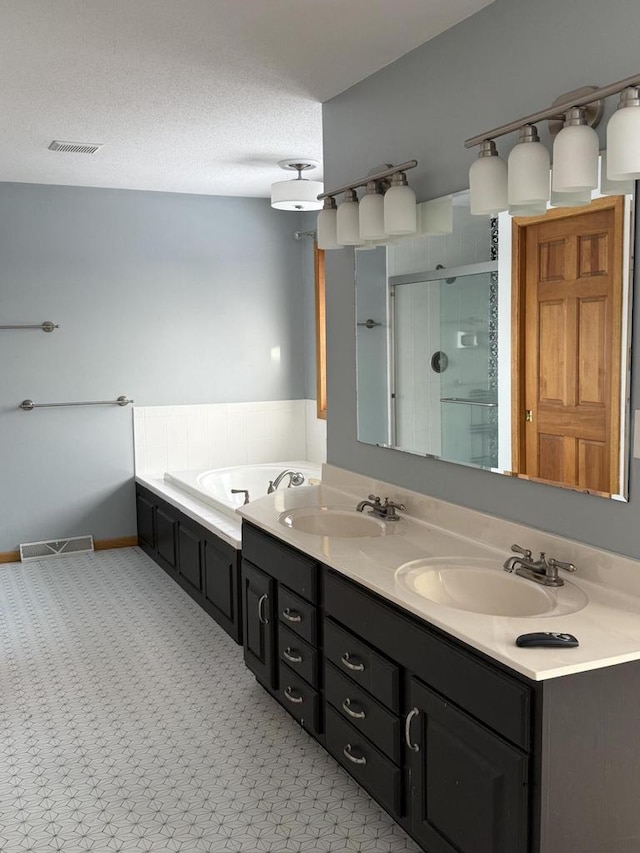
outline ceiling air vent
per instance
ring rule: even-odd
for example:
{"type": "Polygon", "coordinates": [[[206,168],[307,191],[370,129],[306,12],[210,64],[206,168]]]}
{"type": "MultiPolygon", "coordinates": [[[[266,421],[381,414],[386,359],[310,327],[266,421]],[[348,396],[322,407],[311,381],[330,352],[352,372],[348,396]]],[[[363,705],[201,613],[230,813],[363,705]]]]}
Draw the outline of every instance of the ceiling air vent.
{"type": "Polygon", "coordinates": [[[71,153],[94,154],[102,147],[103,143],[86,143],[68,142],[55,140],[49,145],[48,150],[60,152],[71,153]]]}

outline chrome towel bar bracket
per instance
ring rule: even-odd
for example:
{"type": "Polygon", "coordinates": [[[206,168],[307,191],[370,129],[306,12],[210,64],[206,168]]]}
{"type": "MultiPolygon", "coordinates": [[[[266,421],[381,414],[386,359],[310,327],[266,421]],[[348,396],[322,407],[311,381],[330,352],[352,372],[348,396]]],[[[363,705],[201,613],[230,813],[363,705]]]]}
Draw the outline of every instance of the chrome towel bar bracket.
{"type": "Polygon", "coordinates": [[[55,329],[59,328],[59,324],[55,324],[51,321],[46,321],[40,324],[6,324],[0,325],[0,330],[15,330],[38,329],[47,332],[51,332],[55,329]]]}
{"type": "Polygon", "coordinates": [[[116,405],[123,407],[135,401],[129,398],[125,395],[121,395],[115,400],[107,400],[79,402],[43,403],[35,403],[29,399],[24,400],[19,404],[19,408],[25,411],[30,411],[36,408],[76,407],[83,406],[110,405],[116,405]]]}

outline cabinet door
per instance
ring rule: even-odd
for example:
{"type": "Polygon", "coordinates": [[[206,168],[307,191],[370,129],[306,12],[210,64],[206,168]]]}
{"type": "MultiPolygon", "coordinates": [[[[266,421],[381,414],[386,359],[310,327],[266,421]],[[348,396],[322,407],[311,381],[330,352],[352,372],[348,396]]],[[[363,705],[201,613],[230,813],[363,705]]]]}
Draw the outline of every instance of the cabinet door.
{"type": "Polygon", "coordinates": [[[266,687],[273,689],[277,688],[275,669],[276,658],[275,651],[275,624],[274,620],[275,608],[274,596],[275,584],[274,579],[243,559],[242,568],[242,596],[244,635],[244,657],[246,665],[266,687]]]}
{"type": "Polygon", "coordinates": [[[178,551],[179,557],[178,564],[180,575],[193,587],[199,592],[202,588],[201,557],[201,540],[199,535],[181,523],[179,527],[178,536],[178,551]]]}
{"type": "Polygon", "coordinates": [[[174,516],[169,514],[164,508],[158,507],[156,511],[156,547],[158,555],[163,559],[163,565],[167,566],[171,569],[175,570],[177,566],[176,553],[176,534],[177,522],[174,516]]]}
{"type": "Polygon", "coordinates": [[[215,536],[209,534],[203,542],[203,591],[207,609],[216,620],[236,641],[241,642],[241,621],[239,617],[239,580],[238,551],[215,536]]]}
{"type": "Polygon", "coordinates": [[[411,678],[409,685],[409,716],[406,728],[407,748],[410,758],[410,800],[412,833],[430,853],[526,853],[528,829],[527,820],[528,757],[429,689],[415,678],[411,678]]]}
{"type": "Polygon", "coordinates": [[[141,493],[137,493],[136,498],[137,518],[138,536],[141,544],[144,544],[155,551],[156,544],[155,539],[154,516],[155,507],[154,503],[141,493]]]}

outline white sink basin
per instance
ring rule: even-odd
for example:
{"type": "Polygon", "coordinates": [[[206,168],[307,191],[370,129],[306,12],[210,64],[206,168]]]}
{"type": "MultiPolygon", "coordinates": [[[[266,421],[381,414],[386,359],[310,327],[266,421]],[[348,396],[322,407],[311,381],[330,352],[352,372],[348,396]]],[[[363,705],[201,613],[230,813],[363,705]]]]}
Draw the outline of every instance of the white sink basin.
{"type": "Polygon", "coordinates": [[[432,602],[455,609],[496,616],[514,617],[556,616],[576,612],[586,606],[588,599],[585,593],[574,585],[565,581],[565,585],[559,588],[549,588],[503,571],[499,560],[460,558],[432,558],[409,562],[396,570],[396,581],[405,588],[432,602]]]}
{"type": "Polygon", "coordinates": [[[279,517],[279,522],[285,526],[301,532],[323,536],[343,538],[377,537],[385,535],[387,526],[384,521],[361,513],[354,510],[342,509],[322,506],[320,507],[306,507],[295,509],[282,513],[279,517]]]}

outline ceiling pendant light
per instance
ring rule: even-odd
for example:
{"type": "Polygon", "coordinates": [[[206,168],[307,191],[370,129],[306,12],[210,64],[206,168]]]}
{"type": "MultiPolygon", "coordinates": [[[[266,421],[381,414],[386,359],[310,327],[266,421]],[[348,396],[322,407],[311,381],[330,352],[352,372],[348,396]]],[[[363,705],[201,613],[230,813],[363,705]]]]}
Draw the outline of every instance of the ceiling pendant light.
{"type": "Polygon", "coordinates": [[[553,147],[553,164],[552,189],[556,192],[578,192],[596,189],[598,185],[599,142],[597,133],[588,125],[584,107],[577,107],[568,111],[565,117],[564,127],[556,136],[553,147]]]}
{"type": "Polygon", "coordinates": [[[610,180],[635,180],[640,178],[640,87],[631,87],[624,90],[621,95],[617,111],[612,115],[607,127],[607,175],[610,180]]]}
{"type": "Polygon", "coordinates": [[[415,234],[417,230],[417,210],[415,193],[408,185],[406,174],[399,170],[392,175],[390,186],[384,196],[384,232],[388,235],[404,235],[415,234]]]}
{"type": "Polygon", "coordinates": [[[359,204],[357,195],[354,189],[348,189],[345,194],[345,198],[341,204],[337,207],[337,242],[343,246],[357,246],[363,243],[360,237],[359,216],[359,204]]]}
{"type": "Polygon", "coordinates": [[[550,195],[550,156],[546,147],[540,143],[536,125],[526,125],[521,128],[518,143],[509,154],[508,163],[508,205],[537,205],[548,202],[550,195]]]}
{"type": "Polygon", "coordinates": [[[384,221],[384,197],[379,183],[375,181],[369,181],[366,186],[366,193],[360,201],[359,218],[360,238],[366,241],[376,241],[383,240],[386,236],[384,221]]]}
{"type": "Polygon", "coordinates": [[[469,172],[470,198],[470,214],[475,215],[487,215],[494,216],[508,207],[507,174],[507,163],[498,156],[497,148],[494,141],[487,139],[482,144],[479,151],[478,158],[472,165],[469,172]]]}
{"type": "Polygon", "coordinates": [[[297,171],[299,176],[295,179],[275,182],[271,186],[271,206],[276,209],[292,211],[301,211],[318,210],[322,208],[323,202],[318,200],[317,196],[323,192],[323,183],[319,181],[313,181],[302,178],[302,171],[317,169],[317,161],[301,158],[291,158],[286,160],[279,161],[278,165],[284,170],[297,171]]]}
{"type": "Polygon", "coordinates": [[[324,207],[318,215],[316,228],[317,230],[317,240],[318,248],[324,250],[333,250],[342,248],[337,239],[337,206],[334,198],[329,196],[324,199],[324,207]]]}

